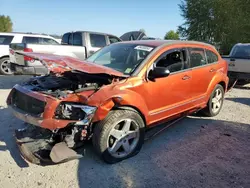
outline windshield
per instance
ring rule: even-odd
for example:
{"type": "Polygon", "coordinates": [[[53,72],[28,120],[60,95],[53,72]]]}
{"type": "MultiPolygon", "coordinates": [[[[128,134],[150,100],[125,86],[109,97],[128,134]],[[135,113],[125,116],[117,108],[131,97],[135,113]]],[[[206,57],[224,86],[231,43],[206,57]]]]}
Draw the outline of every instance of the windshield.
{"type": "Polygon", "coordinates": [[[155,47],[142,45],[134,44],[117,43],[105,47],[95,53],[86,60],[92,62],[93,62],[99,65],[103,65],[103,66],[111,68],[123,73],[123,74],[130,75],[140,64],[148,55],[154,48],[155,47]]]}
{"type": "Polygon", "coordinates": [[[250,58],[250,45],[240,45],[236,46],[233,50],[231,54],[231,57],[246,58],[250,58]]]}

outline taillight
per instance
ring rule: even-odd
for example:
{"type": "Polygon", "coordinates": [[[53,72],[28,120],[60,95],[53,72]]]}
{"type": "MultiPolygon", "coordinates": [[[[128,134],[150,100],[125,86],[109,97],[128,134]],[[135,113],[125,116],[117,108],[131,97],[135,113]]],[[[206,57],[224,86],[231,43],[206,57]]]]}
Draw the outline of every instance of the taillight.
{"type": "Polygon", "coordinates": [[[14,50],[10,48],[9,51],[10,54],[14,55],[15,51],[14,50]]]}
{"type": "MultiPolygon", "coordinates": [[[[24,60],[27,61],[32,61],[33,59],[33,58],[25,56],[24,55],[24,60]]],[[[34,51],[30,48],[24,48],[24,50],[22,51],[27,52],[32,52],[34,51]]]]}

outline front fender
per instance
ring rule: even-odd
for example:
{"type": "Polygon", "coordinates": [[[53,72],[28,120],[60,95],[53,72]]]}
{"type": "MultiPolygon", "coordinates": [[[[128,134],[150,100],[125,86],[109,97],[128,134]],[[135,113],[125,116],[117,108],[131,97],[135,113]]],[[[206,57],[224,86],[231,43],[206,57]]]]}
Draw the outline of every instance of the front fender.
{"type": "Polygon", "coordinates": [[[104,90],[100,90],[90,98],[89,99],[88,104],[91,105],[97,106],[98,108],[94,117],[93,122],[99,121],[104,119],[112,109],[116,106],[128,106],[133,108],[140,112],[144,117],[143,117],[147,124],[147,119],[148,109],[146,104],[144,101],[142,96],[141,96],[137,93],[129,89],[121,90],[112,89],[114,90],[108,90],[102,89],[104,90]]]}

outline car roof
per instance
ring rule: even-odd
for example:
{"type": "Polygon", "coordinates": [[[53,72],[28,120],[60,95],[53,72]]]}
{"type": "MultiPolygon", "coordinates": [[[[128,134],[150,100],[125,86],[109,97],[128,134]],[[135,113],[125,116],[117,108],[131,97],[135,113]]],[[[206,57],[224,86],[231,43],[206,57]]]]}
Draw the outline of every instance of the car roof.
{"type": "Polygon", "coordinates": [[[35,37],[40,37],[51,38],[55,38],[49,35],[43,34],[30,33],[20,32],[0,32],[0,35],[12,35],[13,36],[18,35],[32,37],[32,36],[35,37]]]}
{"type": "Polygon", "coordinates": [[[250,45],[250,43],[238,43],[235,45],[240,46],[246,46],[250,45]]]}
{"type": "MultiPolygon", "coordinates": [[[[112,34],[99,32],[91,31],[76,31],[72,32],[67,32],[63,34],[70,33],[89,33],[94,34],[107,35],[116,37],[118,36],[116,36],[112,34]]],[[[119,38],[120,37],[118,37],[118,38],[119,38]]]]}
{"type": "Polygon", "coordinates": [[[137,40],[133,41],[124,41],[119,43],[128,43],[141,45],[145,45],[157,47],[161,46],[177,44],[189,44],[204,45],[210,47],[215,48],[214,46],[207,43],[195,41],[191,41],[177,40],[137,40]]]}

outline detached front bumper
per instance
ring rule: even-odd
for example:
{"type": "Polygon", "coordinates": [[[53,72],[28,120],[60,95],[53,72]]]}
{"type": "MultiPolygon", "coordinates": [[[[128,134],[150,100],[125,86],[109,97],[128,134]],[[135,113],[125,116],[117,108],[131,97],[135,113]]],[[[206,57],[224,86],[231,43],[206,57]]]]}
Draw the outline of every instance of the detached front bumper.
{"type": "Polygon", "coordinates": [[[78,151],[73,150],[69,148],[68,148],[65,142],[61,142],[57,143],[51,139],[52,134],[51,131],[37,127],[31,126],[31,125],[24,129],[20,129],[15,131],[15,135],[16,141],[20,151],[23,158],[32,163],[39,165],[51,165],[65,162],[70,160],[77,159],[78,159],[84,156],[83,155],[78,153],[80,152],[78,151]]]}

